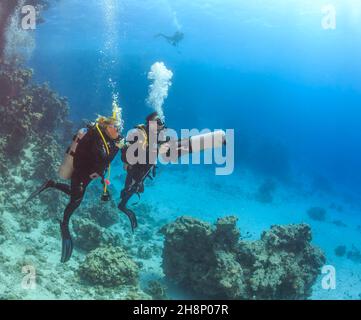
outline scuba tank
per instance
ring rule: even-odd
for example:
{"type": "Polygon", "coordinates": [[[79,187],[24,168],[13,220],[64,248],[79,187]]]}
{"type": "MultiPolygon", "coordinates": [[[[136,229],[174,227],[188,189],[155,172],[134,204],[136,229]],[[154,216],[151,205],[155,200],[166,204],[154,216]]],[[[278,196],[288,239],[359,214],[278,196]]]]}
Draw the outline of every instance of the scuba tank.
{"type": "Polygon", "coordinates": [[[73,141],[71,145],[67,150],[62,164],[59,169],[58,173],[60,178],[67,180],[71,179],[72,174],[74,170],[73,164],[74,162],[74,157],[77,147],[79,143],[88,132],[88,128],[83,128],[78,131],[78,133],[73,137],[73,141]]]}
{"type": "Polygon", "coordinates": [[[176,161],[178,157],[188,154],[201,152],[206,150],[219,148],[223,146],[226,142],[226,133],[222,130],[216,130],[218,131],[211,132],[204,134],[193,136],[189,138],[177,140],[171,140],[164,143],[160,146],[159,154],[166,162],[169,161],[169,156],[171,161],[176,161]],[[171,155],[170,150],[171,147],[175,148],[176,154],[171,155]]]}
{"type": "Polygon", "coordinates": [[[199,152],[204,151],[210,149],[214,149],[222,147],[223,143],[224,145],[226,141],[226,135],[224,131],[222,130],[218,130],[216,131],[191,137],[190,142],[191,152],[199,152]]]}

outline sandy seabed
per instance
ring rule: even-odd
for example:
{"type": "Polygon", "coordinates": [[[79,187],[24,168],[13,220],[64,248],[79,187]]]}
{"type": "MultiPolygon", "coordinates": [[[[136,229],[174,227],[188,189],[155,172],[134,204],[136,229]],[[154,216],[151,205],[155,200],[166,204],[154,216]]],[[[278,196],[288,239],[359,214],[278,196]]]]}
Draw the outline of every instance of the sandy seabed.
{"type": "MultiPolygon", "coordinates": [[[[361,263],[335,254],[335,249],[342,244],[349,250],[353,247],[361,248],[360,231],[357,226],[361,225],[360,209],[356,206],[332,195],[308,192],[300,187],[286,187],[278,184],[273,194],[271,203],[262,203],[256,200],[254,195],[262,181],[249,173],[236,171],[233,175],[219,177],[214,175],[214,167],[161,166],[155,180],[147,182],[145,191],[138,206],[150,206],[150,216],[140,220],[139,230],[133,235],[129,232],[129,224],[126,217],[120,213],[120,222],[114,225],[110,229],[121,236],[122,240],[129,249],[130,254],[140,266],[140,281],[139,290],[129,286],[113,289],[86,285],[79,279],[77,269],[85,257],[85,252],[76,248],[70,263],[60,264],[60,237],[57,224],[50,220],[39,221],[38,225],[29,232],[20,228],[7,204],[2,214],[7,231],[0,242],[0,297],[6,299],[111,299],[150,298],[143,292],[149,280],[159,280],[168,288],[167,293],[171,299],[182,298],[189,299],[197,297],[167,282],[162,271],[162,236],[157,232],[163,225],[183,215],[190,216],[212,223],[219,217],[234,215],[238,217],[238,225],[242,235],[252,240],[258,239],[263,231],[276,224],[307,223],[312,226],[313,244],[321,248],[327,257],[327,265],[335,266],[336,273],[336,290],[326,290],[322,288],[322,274],[314,285],[311,299],[361,299],[361,263]],[[24,275],[21,270],[24,265],[35,265],[37,273],[37,284],[35,289],[23,289],[24,275]],[[325,221],[316,221],[310,218],[306,211],[313,206],[325,207],[327,213],[325,221]],[[155,249],[149,255],[139,254],[145,246],[151,246],[155,249]],[[338,210],[329,207],[336,202],[343,210],[338,210]],[[341,220],[343,225],[333,223],[341,220]]],[[[113,177],[113,197],[117,199],[124,180],[124,175],[113,177]]],[[[30,213],[39,202],[34,201],[27,209],[30,213]]],[[[82,206],[73,217],[81,215],[86,206],[82,206]]],[[[87,196],[85,202],[100,201],[87,196]]],[[[114,167],[113,172],[118,173],[121,169],[120,165],[114,167]]],[[[139,201],[133,198],[131,203],[139,201]]]]}

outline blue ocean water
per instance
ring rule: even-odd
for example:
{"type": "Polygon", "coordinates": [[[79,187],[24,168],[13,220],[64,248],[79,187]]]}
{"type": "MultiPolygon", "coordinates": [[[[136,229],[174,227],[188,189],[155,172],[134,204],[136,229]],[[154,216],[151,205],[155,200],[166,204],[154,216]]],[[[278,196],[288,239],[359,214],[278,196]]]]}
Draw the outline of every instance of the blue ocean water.
{"type": "MultiPolygon", "coordinates": [[[[61,94],[69,98],[72,120],[93,119],[98,115],[111,113],[112,93],[118,93],[123,112],[126,130],[139,123],[152,111],[146,103],[149,85],[147,75],[153,62],[162,61],[174,74],[164,110],[168,127],[177,129],[186,128],[235,129],[235,172],[230,176],[215,176],[212,166],[172,168],[162,167],[159,179],[145,191],[144,201],[155,202],[164,207],[164,216],[169,219],[181,214],[192,214],[213,222],[215,217],[231,213],[239,216],[241,226],[257,234],[272,224],[299,222],[309,219],[305,214],[308,208],[314,205],[329,207],[332,202],[340,203],[344,208],[342,213],[330,210],[334,218],[354,227],[346,240],[342,230],[313,221],[315,240],[327,253],[331,262],[337,263],[342,271],[343,262],[334,256],[334,249],[339,243],[361,247],[356,226],[361,224],[361,172],[360,168],[361,158],[361,77],[361,0],[336,0],[328,1],[336,8],[336,29],[324,29],[322,25],[325,2],[317,0],[242,1],[230,0],[174,0],[124,0],[61,0],[43,14],[47,23],[39,25],[35,33],[36,45],[29,63],[36,71],[35,76],[38,81],[47,81],[61,94]],[[271,207],[245,201],[244,194],[255,188],[257,180],[273,178],[284,188],[280,193],[291,192],[294,197],[281,196],[271,207]],[[154,36],[161,32],[170,35],[180,29],[186,36],[177,48],[154,36]],[[190,201],[196,192],[198,201],[190,201]],[[248,172],[257,177],[250,179],[248,172]],[[194,186],[195,175],[199,184],[194,186]]],[[[120,163],[113,172],[123,175],[120,163]]],[[[122,188],[123,179],[115,184],[118,189],[122,188]]],[[[348,274],[340,274],[347,283],[348,274]]],[[[343,293],[332,297],[341,298],[343,293]]]]}
{"type": "Polygon", "coordinates": [[[359,56],[361,45],[360,1],[334,1],[337,11],[337,30],[324,30],[321,25],[323,1],[251,1],[144,1],[72,1],[62,0],[45,15],[46,23],[39,26],[36,35],[36,47],[31,60],[38,79],[48,81],[69,98],[73,119],[91,118],[97,113],[105,113],[111,102],[111,90],[107,84],[110,77],[116,82],[124,112],[124,119],[128,128],[141,121],[148,112],[145,101],[149,84],[145,75],[154,61],[163,61],[174,73],[173,84],[165,107],[168,125],[174,128],[233,128],[237,131],[236,150],[239,165],[248,156],[243,144],[260,144],[264,138],[284,146],[291,162],[302,170],[325,176],[334,183],[347,187],[358,194],[361,178],[360,169],[359,96],[361,85],[358,73],[361,67],[359,56]],[[160,32],[172,34],[180,27],[186,37],[178,49],[153,37],[160,32]]]}

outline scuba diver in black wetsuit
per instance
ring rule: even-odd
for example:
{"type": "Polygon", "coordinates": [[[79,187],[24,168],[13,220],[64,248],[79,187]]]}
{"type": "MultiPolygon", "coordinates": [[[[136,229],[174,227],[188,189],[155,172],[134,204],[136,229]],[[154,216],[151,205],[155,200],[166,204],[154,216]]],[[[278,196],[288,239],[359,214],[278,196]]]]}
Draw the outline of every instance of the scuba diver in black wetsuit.
{"type": "Polygon", "coordinates": [[[73,244],[69,229],[69,225],[70,219],[75,210],[79,207],[82,201],[87,187],[92,180],[100,177],[104,186],[104,193],[101,200],[107,201],[110,197],[107,188],[108,180],[105,179],[105,173],[110,171],[110,164],[122,147],[124,141],[121,137],[117,122],[113,113],[113,118],[99,117],[95,124],[89,125],[87,129],[82,129],[74,139],[73,145],[68,150],[65,159],[71,159],[70,164],[64,161],[66,169],[70,172],[64,174],[68,177],[63,176],[60,168],[60,176],[71,179],[70,185],[56,182],[52,180],[47,181],[40,189],[36,191],[28,198],[26,202],[31,200],[45,190],[49,188],[54,188],[61,191],[70,196],[70,201],[65,209],[62,222],[60,220],[60,225],[62,240],[62,251],[61,262],[65,263],[70,259],[73,249],[73,244]],[[72,149],[75,144],[75,153],[72,149]]]}
{"type": "Polygon", "coordinates": [[[180,42],[184,39],[185,36],[183,32],[179,31],[176,31],[173,36],[168,36],[164,34],[160,33],[154,36],[157,37],[155,38],[162,37],[170,44],[176,47],[178,46],[180,42]]]}
{"type": "Polygon", "coordinates": [[[134,194],[139,194],[144,192],[144,180],[148,177],[152,179],[155,177],[156,163],[150,160],[150,155],[153,151],[154,161],[157,157],[159,144],[154,147],[156,148],[150,148],[150,134],[158,137],[161,131],[165,129],[165,125],[156,111],[146,118],[146,124],[139,125],[136,127],[137,135],[133,141],[130,141],[128,136],[126,145],[122,149],[122,159],[127,175],[124,188],[121,192],[121,199],[118,208],[128,216],[131,222],[133,232],[137,225],[137,221],[135,213],[127,207],[127,203],[134,194]],[[144,152],[146,158],[144,162],[140,163],[130,164],[128,156],[129,156],[128,151],[131,146],[136,143],[144,152]]]}

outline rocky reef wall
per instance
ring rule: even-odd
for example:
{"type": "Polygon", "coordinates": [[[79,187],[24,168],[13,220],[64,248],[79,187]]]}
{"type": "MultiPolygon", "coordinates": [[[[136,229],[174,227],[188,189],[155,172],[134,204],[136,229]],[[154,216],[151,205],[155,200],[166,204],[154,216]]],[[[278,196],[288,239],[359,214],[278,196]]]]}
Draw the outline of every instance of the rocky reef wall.
{"type": "MultiPolygon", "coordinates": [[[[40,217],[44,215],[55,218],[55,214],[64,204],[60,195],[45,195],[40,198],[47,201],[36,200],[36,204],[31,209],[23,206],[25,199],[38,185],[46,179],[55,177],[66,147],[70,140],[73,133],[72,123],[68,120],[69,106],[66,98],[61,97],[46,84],[37,84],[33,79],[33,71],[25,66],[21,50],[17,52],[11,51],[12,55],[4,59],[9,22],[13,16],[21,13],[16,10],[19,4],[34,5],[39,13],[46,8],[49,2],[44,0],[31,0],[23,2],[14,0],[5,0],[0,2],[0,181],[1,185],[0,196],[1,207],[0,212],[0,224],[5,218],[5,213],[11,214],[19,225],[20,230],[28,232],[37,226],[40,217]]],[[[14,234],[9,234],[7,239],[11,239],[14,234]]]]}
{"type": "Polygon", "coordinates": [[[270,230],[263,232],[259,241],[245,241],[241,239],[240,231],[236,226],[237,218],[232,216],[219,219],[214,226],[208,223],[189,217],[183,216],[162,228],[161,232],[165,237],[163,256],[163,267],[166,277],[173,282],[208,298],[249,299],[307,299],[312,294],[311,289],[325,262],[325,257],[321,250],[311,245],[312,236],[310,227],[306,224],[279,226],[272,226],[270,230]]]}

